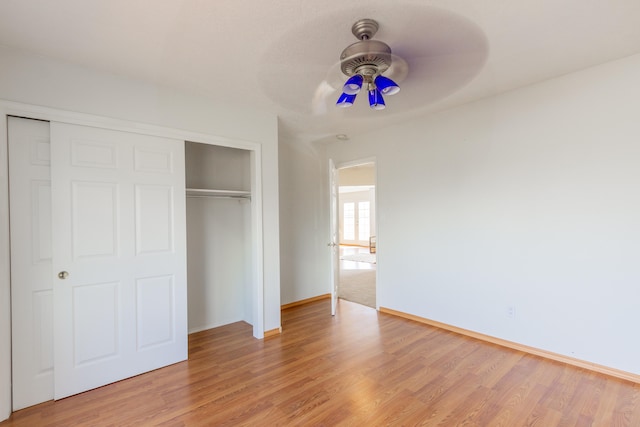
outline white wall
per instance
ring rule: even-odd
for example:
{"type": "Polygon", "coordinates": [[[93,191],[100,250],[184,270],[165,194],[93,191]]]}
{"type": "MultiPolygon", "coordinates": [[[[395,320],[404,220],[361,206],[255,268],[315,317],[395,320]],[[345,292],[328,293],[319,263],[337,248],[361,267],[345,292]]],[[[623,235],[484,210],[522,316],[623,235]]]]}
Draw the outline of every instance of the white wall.
{"type": "Polygon", "coordinates": [[[338,169],[338,177],[339,185],[344,186],[358,186],[375,185],[375,163],[369,163],[364,165],[355,166],[338,169]]]}
{"type": "Polygon", "coordinates": [[[251,256],[251,247],[246,236],[251,223],[247,221],[250,210],[250,201],[203,197],[199,198],[187,198],[187,230],[188,316],[189,333],[200,331],[239,321],[245,321],[252,325],[251,315],[252,299],[251,289],[246,285],[250,278],[251,256]]]}
{"type": "MultiPolygon", "coordinates": [[[[219,136],[256,142],[262,145],[262,161],[264,252],[264,326],[266,331],[280,327],[280,287],[278,185],[278,138],[277,119],[274,115],[218,104],[213,100],[94,71],[81,67],[37,56],[0,46],[0,99],[108,117],[219,136]]],[[[0,222],[0,257],[0,267],[2,272],[0,278],[0,323],[0,420],[9,415],[8,397],[10,393],[9,370],[9,333],[8,266],[6,262],[6,243],[9,237],[5,217],[0,222]]],[[[7,195],[6,179],[2,177],[0,192],[0,212],[6,212],[5,202],[7,195]]],[[[1,124],[0,131],[5,130],[5,124],[1,124]]],[[[4,151],[0,156],[0,161],[5,156],[4,151]]],[[[0,147],[1,152],[7,147],[0,147]]]]}
{"type": "Polygon", "coordinates": [[[285,304],[328,293],[330,292],[330,276],[327,266],[330,259],[330,251],[326,244],[330,241],[327,217],[329,210],[328,204],[324,197],[328,184],[322,152],[305,145],[282,141],[280,145],[280,184],[281,264],[281,303],[285,304]]]}
{"type": "Polygon", "coordinates": [[[329,147],[326,154],[338,163],[375,155],[378,184],[378,298],[381,306],[412,314],[508,340],[634,373],[640,375],[640,340],[636,339],[640,316],[640,139],[640,54],[390,128],[329,147]],[[516,308],[514,318],[507,316],[508,307],[516,308]]]}

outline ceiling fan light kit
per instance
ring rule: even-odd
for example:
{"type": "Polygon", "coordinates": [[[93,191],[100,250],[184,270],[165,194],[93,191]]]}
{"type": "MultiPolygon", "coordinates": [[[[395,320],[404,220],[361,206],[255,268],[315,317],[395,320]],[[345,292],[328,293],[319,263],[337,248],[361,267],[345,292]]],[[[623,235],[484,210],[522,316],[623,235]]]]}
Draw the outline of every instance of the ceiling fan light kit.
{"type": "Polygon", "coordinates": [[[347,107],[352,106],[356,96],[364,84],[369,94],[369,104],[372,109],[381,110],[385,108],[385,103],[382,95],[393,95],[399,92],[400,88],[394,81],[382,75],[391,65],[391,48],[386,44],[380,41],[371,39],[378,29],[378,23],[371,19],[363,19],[356,22],[352,27],[352,33],[360,40],[344,49],[340,57],[342,71],[348,78],[343,87],[343,92],[336,104],[341,107],[347,107]]]}
{"type": "Polygon", "coordinates": [[[354,93],[354,95],[350,95],[346,93],[342,93],[337,102],[336,105],[343,108],[352,106],[355,100],[356,96],[354,93]]]}
{"type": "Polygon", "coordinates": [[[347,95],[356,95],[361,89],[363,81],[363,75],[356,74],[349,78],[344,85],[343,89],[343,93],[347,95]]]}
{"type": "Polygon", "coordinates": [[[375,110],[380,110],[384,109],[386,105],[382,96],[382,95],[378,89],[372,89],[374,90],[369,90],[369,99],[370,107],[375,110]]]}
{"type": "Polygon", "coordinates": [[[384,76],[380,75],[375,78],[375,83],[378,89],[382,94],[387,95],[394,95],[400,91],[400,87],[392,80],[384,76]]]}

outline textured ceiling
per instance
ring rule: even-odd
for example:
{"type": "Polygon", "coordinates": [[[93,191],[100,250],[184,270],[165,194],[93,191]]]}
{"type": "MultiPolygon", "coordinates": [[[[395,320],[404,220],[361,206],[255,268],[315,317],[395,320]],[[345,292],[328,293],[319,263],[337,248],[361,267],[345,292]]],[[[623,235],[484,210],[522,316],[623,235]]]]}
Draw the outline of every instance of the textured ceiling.
{"type": "Polygon", "coordinates": [[[325,0],[319,3],[294,0],[255,1],[251,0],[1,0],[0,5],[0,43],[42,55],[184,91],[205,95],[224,103],[275,112],[279,117],[284,138],[302,141],[329,140],[336,134],[354,135],[433,111],[456,105],[640,52],[640,1],[636,0],[473,0],[394,1],[382,0],[325,0]],[[386,111],[372,111],[361,98],[351,109],[334,108],[341,77],[336,63],[343,48],[356,41],[350,27],[359,18],[375,18],[381,26],[375,38],[386,42],[409,66],[399,94],[388,98],[386,111]]]}

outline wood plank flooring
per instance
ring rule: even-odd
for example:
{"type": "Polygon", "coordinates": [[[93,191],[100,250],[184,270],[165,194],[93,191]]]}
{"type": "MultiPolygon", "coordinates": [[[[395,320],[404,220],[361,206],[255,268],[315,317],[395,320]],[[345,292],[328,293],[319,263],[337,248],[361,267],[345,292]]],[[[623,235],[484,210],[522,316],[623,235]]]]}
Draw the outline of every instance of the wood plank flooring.
{"type": "Polygon", "coordinates": [[[263,341],[252,339],[250,325],[238,323],[190,335],[190,361],[181,363],[55,402],[48,402],[16,412],[0,426],[221,426],[225,425],[274,426],[282,425],[305,426],[539,426],[640,426],[640,385],[525,354],[375,311],[341,299],[336,317],[329,316],[329,301],[325,300],[283,310],[283,334],[263,341]]]}

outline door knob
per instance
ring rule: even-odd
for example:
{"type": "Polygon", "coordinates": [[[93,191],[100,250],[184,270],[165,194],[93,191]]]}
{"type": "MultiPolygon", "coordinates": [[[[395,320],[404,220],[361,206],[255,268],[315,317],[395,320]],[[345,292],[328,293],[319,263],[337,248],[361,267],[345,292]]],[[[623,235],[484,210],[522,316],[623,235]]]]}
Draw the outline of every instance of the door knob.
{"type": "Polygon", "coordinates": [[[63,280],[67,278],[69,275],[70,274],[66,271],[62,271],[58,273],[58,278],[63,280]]]}

